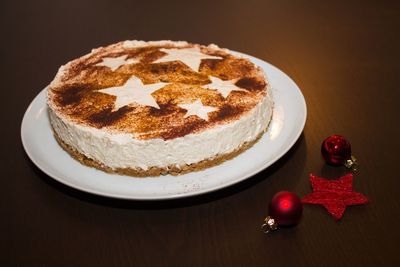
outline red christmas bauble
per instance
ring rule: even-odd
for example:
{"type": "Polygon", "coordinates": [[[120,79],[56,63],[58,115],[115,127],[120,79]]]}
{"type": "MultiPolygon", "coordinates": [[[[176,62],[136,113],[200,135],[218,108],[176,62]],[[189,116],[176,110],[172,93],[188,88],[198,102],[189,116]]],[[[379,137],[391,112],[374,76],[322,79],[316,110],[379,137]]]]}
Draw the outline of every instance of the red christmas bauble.
{"type": "Polygon", "coordinates": [[[351,159],[351,146],[349,142],[342,136],[338,135],[332,135],[324,140],[321,147],[321,152],[324,159],[329,165],[338,166],[345,165],[347,160],[351,159]]]}
{"type": "Polygon", "coordinates": [[[301,218],[303,207],[300,198],[296,194],[286,191],[282,191],[275,194],[272,199],[270,203],[269,209],[269,213],[270,217],[274,219],[277,225],[281,225],[285,226],[297,224],[301,218]]]}

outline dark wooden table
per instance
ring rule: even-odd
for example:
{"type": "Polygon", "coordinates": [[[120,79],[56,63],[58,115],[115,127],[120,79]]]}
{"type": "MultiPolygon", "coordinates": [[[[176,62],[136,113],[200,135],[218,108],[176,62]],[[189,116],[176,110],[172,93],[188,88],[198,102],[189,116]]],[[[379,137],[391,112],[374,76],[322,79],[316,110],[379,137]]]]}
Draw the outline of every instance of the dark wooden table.
{"type": "Polygon", "coordinates": [[[6,0],[1,3],[0,15],[1,27],[1,160],[2,168],[0,192],[0,266],[395,266],[400,264],[400,170],[399,166],[400,134],[399,119],[400,85],[400,5],[394,1],[192,1],[113,1],[109,0],[31,1],[25,2],[6,0]],[[23,115],[30,102],[52,79],[60,65],[97,47],[125,39],[157,40],[161,39],[184,40],[204,44],[212,43],[256,56],[277,66],[295,80],[304,94],[308,107],[308,118],[303,134],[291,150],[273,166],[245,181],[214,193],[180,200],[151,202],[123,201],[95,196],[66,187],[41,172],[25,154],[20,139],[20,126],[23,115]],[[345,173],[345,169],[325,166],[320,155],[320,144],[324,138],[335,133],[342,134],[350,140],[361,165],[355,176],[354,189],[369,196],[370,204],[348,208],[341,222],[335,222],[321,206],[305,206],[302,221],[297,227],[281,230],[267,236],[261,233],[259,227],[268,209],[268,203],[275,192],[286,189],[303,196],[311,191],[308,176],[310,172],[334,179],[345,173]]]}

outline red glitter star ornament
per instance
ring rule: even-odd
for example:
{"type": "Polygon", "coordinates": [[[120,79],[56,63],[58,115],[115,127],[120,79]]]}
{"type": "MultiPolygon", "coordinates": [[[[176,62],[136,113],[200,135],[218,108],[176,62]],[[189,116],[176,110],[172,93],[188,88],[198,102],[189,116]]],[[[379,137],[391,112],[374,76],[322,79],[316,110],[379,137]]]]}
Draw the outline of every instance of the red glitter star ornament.
{"type": "Polygon", "coordinates": [[[359,205],[368,203],[368,200],[366,196],[360,193],[353,191],[352,180],[353,182],[353,174],[350,173],[343,176],[336,180],[329,180],[310,174],[310,180],[313,190],[313,192],[307,195],[302,198],[302,203],[309,204],[316,204],[323,205],[332,216],[337,220],[341,219],[347,206],[354,205],[359,205]]]}

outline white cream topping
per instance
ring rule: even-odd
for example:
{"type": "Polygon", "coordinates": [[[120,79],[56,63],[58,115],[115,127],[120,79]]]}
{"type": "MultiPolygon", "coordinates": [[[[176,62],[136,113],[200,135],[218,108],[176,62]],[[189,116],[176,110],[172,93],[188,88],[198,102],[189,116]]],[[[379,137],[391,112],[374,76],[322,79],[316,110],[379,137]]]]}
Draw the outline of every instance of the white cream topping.
{"type": "Polygon", "coordinates": [[[89,158],[112,168],[130,168],[147,170],[152,167],[166,168],[169,166],[182,166],[197,163],[206,159],[211,159],[217,156],[232,152],[246,142],[254,141],[259,134],[267,128],[272,114],[272,101],[269,93],[271,89],[267,89],[268,94],[251,110],[239,119],[231,123],[221,125],[214,128],[205,130],[199,133],[189,134],[183,137],[167,140],[159,139],[141,140],[135,139],[132,134],[116,133],[103,129],[99,129],[78,124],[72,122],[58,114],[56,115],[50,102],[49,109],[50,121],[55,131],[61,140],[89,158]]]}
{"type": "Polygon", "coordinates": [[[187,110],[187,111],[184,117],[186,117],[185,118],[193,115],[201,118],[204,120],[208,121],[208,113],[212,112],[217,110],[217,108],[203,105],[203,104],[200,99],[197,99],[197,100],[191,103],[185,104],[178,104],[178,106],[182,108],[187,110]]]}
{"type": "Polygon", "coordinates": [[[135,59],[128,59],[127,61],[127,55],[123,55],[123,56],[112,58],[113,57],[108,57],[102,58],[102,62],[101,62],[95,65],[98,66],[104,66],[109,68],[113,71],[117,70],[119,67],[125,65],[130,64],[134,64],[140,62],[139,60],[135,59]]]}
{"type": "Polygon", "coordinates": [[[172,45],[176,47],[184,47],[188,45],[189,43],[185,41],[175,41],[167,40],[153,41],[133,40],[127,40],[123,42],[123,47],[128,48],[133,48],[147,46],[158,45],[162,46],[163,45],[172,45]]]}
{"type": "Polygon", "coordinates": [[[243,91],[245,92],[248,91],[241,88],[236,86],[235,84],[238,80],[239,79],[226,80],[222,80],[216,77],[210,76],[209,77],[210,81],[211,79],[211,83],[202,86],[202,87],[207,89],[216,90],[225,98],[233,91],[243,91]]]}
{"type": "Polygon", "coordinates": [[[159,82],[161,83],[148,84],[144,85],[138,77],[133,76],[128,79],[124,85],[115,87],[105,88],[97,91],[111,95],[116,96],[116,99],[114,105],[114,110],[117,110],[122,107],[130,104],[135,103],[140,105],[149,106],[159,109],[159,106],[151,94],[156,91],[164,87],[170,83],[159,82]]]}
{"type": "Polygon", "coordinates": [[[165,48],[162,48],[159,50],[167,54],[151,63],[158,63],[176,61],[180,61],[182,62],[193,70],[198,72],[202,59],[222,59],[222,57],[208,55],[201,52],[199,47],[193,47],[189,48],[173,48],[169,49],[165,48]]]}

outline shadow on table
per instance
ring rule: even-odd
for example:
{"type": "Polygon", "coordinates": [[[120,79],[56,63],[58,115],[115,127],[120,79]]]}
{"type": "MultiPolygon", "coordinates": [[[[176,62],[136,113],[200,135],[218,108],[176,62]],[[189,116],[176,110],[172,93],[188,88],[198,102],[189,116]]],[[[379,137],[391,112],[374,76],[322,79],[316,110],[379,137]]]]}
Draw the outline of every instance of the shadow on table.
{"type": "Polygon", "coordinates": [[[287,163],[287,162],[298,149],[301,145],[305,145],[304,134],[302,133],[297,141],[289,151],[275,163],[263,171],[245,180],[238,183],[216,191],[196,196],[169,200],[148,200],[144,201],[140,200],[128,200],[105,197],[84,192],[67,186],[53,179],[43,172],[35,165],[33,163],[25,153],[25,157],[34,173],[44,181],[45,183],[59,191],[71,197],[94,204],[117,208],[130,209],[167,209],[192,206],[209,202],[228,197],[256,185],[271,176],[287,163]]]}

